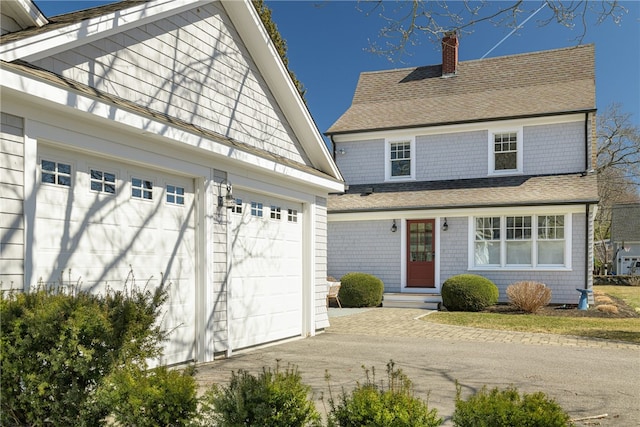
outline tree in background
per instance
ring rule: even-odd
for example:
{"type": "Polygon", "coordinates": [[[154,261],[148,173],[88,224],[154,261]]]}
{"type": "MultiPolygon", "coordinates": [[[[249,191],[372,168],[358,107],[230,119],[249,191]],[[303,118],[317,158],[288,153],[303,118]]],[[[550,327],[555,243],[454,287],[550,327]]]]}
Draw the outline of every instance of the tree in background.
{"type": "Polygon", "coordinates": [[[273,21],[271,15],[271,10],[265,5],[264,0],[251,0],[254,6],[273,43],[300,95],[305,103],[306,104],[305,94],[306,90],[301,82],[297,78],[294,72],[289,67],[289,63],[287,55],[287,44],[285,39],[283,39],[276,25],[273,21]]]}
{"type": "Polygon", "coordinates": [[[600,265],[606,265],[612,260],[606,242],[610,238],[611,224],[611,209],[613,205],[640,202],[640,128],[631,124],[630,119],[630,114],[622,112],[620,104],[612,104],[602,115],[598,116],[597,137],[598,142],[597,155],[598,191],[600,199],[598,210],[595,220],[596,259],[600,265]]]}
{"type": "Polygon", "coordinates": [[[363,12],[380,16],[386,23],[379,33],[379,39],[384,40],[382,44],[372,42],[369,48],[371,52],[384,56],[391,60],[398,59],[407,53],[407,47],[416,45],[420,36],[426,34],[431,40],[439,42],[445,32],[454,30],[461,34],[470,33],[474,25],[484,22],[489,22],[497,27],[517,29],[535,14],[542,13],[537,17],[539,26],[544,26],[553,22],[568,28],[581,28],[582,32],[576,39],[578,45],[584,39],[589,23],[588,16],[594,17],[596,25],[610,19],[618,23],[628,10],[616,0],[589,1],[585,0],[568,1],[556,0],[545,0],[541,3],[518,0],[491,2],[485,0],[441,1],[418,0],[395,2],[385,2],[381,0],[359,0],[363,12]]]}

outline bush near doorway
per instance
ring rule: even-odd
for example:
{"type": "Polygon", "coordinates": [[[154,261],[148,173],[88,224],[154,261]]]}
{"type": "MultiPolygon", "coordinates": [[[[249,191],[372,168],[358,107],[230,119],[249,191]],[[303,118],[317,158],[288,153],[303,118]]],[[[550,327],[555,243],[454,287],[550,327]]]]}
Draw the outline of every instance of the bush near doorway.
{"type": "Polygon", "coordinates": [[[463,274],[452,276],[443,283],[441,292],[443,303],[447,310],[452,311],[469,311],[474,312],[481,311],[488,307],[497,303],[499,294],[498,288],[493,282],[486,278],[481,276],[470,274],[463,274]]]}
{"type": "Polygon", "coordinates": [[[382,280],[370,274],[356,272],[352,272],[345,275],[341,278],[341,287],[338,295],[343,307],[375,307],[381,305],[384,286],[382,280]]]}

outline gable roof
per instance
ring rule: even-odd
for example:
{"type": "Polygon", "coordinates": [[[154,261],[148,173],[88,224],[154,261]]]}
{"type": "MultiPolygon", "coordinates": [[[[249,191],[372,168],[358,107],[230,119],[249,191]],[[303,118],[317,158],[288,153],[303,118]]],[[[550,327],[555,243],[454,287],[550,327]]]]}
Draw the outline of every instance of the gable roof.
{"type": "Polygon", "coordinates": [[[565,114],[595,110],[595,97],[594,44],[567,48],[515,55],[460,62],[455,77],[442,77],[442,66],[438,65],[361,73],[351,105],[347,111],[326,131],[327,135],[402,128],[419,127],[556,114],[565,114]]]}
{"type": "Polygon", "coordinates": [[[37,27],[45,25],[48,22],[46,18],[32,0],[4,0],[0,9],[1,23],[0,25],[2,34],[22,30],[31,27],[37,27]]]}
{"type": "Polygon", "coordinates": [[[634,204],[615,205],[612,207],[611,226],[611,238],[613,242],[630,241],[640,241],[640,203],[636,203],[634,204]]]}
{"type": "MultiPolygon", "coordinates": [[[[62,83],[73,90],[88,91],[76,82],[52,74],[48,76],[46,71],[29,67],[24,64],[82,45],[179,12],[213,2],[198,0],[152,0],[146,1],[126,0],[120,2],[52,18],[48,24],[39,28],[35,27],[0,37],[0,58],[4,63],[14,61],[19,66],[21,75],[30,74],[34,77],[58,84],[62,83]]],[[[289,124],[315,169],[334,182],[343,182],[342,178],[306,106],[301,98],[258,15],[250,1],[219,0],[227,13],[289,124]]],[[[113,98],[100,94],[102,101],[113,102],[113,98]]],[[[206,132],[198,129],[190,129],[201,132],[202,136],[209,138],[206,132]]],[[[297,165],[297,169],[310,169],[305,165],[297,165]]],[[[274,158],[264,151],[263,157],[274,158]]]]}
{"type": "Polygon", "coordinates": [[[331,214],[342,213],[429,209],[442,209],[517,206],[597,203],[597,174],[570,174],[568,175],[522,176],[400,183],[383,183],[379,184],[350,186],[346,193],[331,195],[328,202],[328,210],[331,214]]]}

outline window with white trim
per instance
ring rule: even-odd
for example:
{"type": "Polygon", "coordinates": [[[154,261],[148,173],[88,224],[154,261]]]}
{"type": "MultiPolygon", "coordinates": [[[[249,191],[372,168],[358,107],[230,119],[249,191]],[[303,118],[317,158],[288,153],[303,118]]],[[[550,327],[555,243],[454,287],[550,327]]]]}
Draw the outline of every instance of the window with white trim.
{"type": "Polygon", "coordinates": [[[261,217],[263,216],[263,204],[259,202],[256,202],[252,201],[251,204],[251,214],[252,216],[261,217]]]}
{"type": "Polygon", "coordinates": [[[131,180],[132,193],[131,194],[132,198],[136,198],[140,199],[151,200],[153,199],[153,182],[148,180],[132,177],[131,180]]]}
{"type": "Polygon", "coordinates": [[[298,211],[295,209],[288,209],[288,211],[287,218],[288,222],[292,222],[297,223],[298,215],[298,211]]]}
{"type": "Polygon", "coordinates": [[[281,208],[277,206],[271,205],[270,210],[270,218],[276,220],[280,220],[281,218],[281,208]]]}
{"type": "Polygon", "coordinates": [[[71,165],[50,160],[43,160],[41,162],[41,179],[42,183],[50,184],[69,187],[71,186],[71,165]]]}
{"type": "Polygon", "coordinates": [[[489,174],[506,174],[523,173],[522,129],[517,130],[499,131],[489,131],[489,174]]]}
{"type": "Polygon", "coordinates": [[[386,140],[386,152],[385,180],[392,180],[415,179],[415,157],[414,140],[412,138],[397,140],[386,140]]]}
{"type": "Polygon", "coordinates": [[[171,185],[166,185],[166,203],[172,205],[184,205],[185,201],[185,190],[183,187],[171,185]]]}
{"type": "Polygon", "coordinates": [[[243,204],[242,199],[238,198],[236,198],[234,203],[231,208],[231,212],[237,214],[242,214],[243,210],[243,204]]]}
{"type": "Polygon", "coordinates": [[[473,266],[484,268],[523,268],[550,267],[554,268],[567,266],[567,238],[565,233],[566,215],[505,215],[500,216],[474,217],[473,266]]]}
{"type": "Polygon", "coordinates": [[[110,194],[116,194],[116,175],[113,173],[103,171],[95,169],[90,169],[90,187],[91,191],[110,194]]]}

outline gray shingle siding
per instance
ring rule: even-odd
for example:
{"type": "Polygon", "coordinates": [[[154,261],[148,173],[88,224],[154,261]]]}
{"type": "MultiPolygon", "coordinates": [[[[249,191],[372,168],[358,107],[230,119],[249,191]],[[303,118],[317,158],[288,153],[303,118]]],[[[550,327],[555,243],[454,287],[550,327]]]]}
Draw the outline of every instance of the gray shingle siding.
{"type": "Polygon", "coordinates": [[[392,222],[388,220],[379,221],[337,222],[329,222],[328,259],[329,275],[339,279],[348,272],[361,272],[371,274],[381,279],[385,285],[385,292],[400,292],[401,260],[401,234],[400,230],[394,233],[390,231],[392,222]]]}
{"type": "Polygon", "coordinates": [[[585,170],[585,149],[584,122],[572,122],[568,123],[554,124],[540,126],[528,126],[523,128],[524,160],[524,174],[545,174],[581,172],[585,170]]]}
{"type": "Polygon", "coordinates": [[[24,164],[24,149],[23,118],[5,113],[0,113],[0,169],[0,290],[17,289],[24,289],[24,164]]]}
{"type": "Polygon", "coordinates": [[[342,173],[346,183],[352,185],[370,183],[379,183],[384,181],[385,143],[383,139],[343,143],[337,144],[336,164],[342,173]],[[344,150],[345,154],[340,154],[340,149],[344,150]]]}

